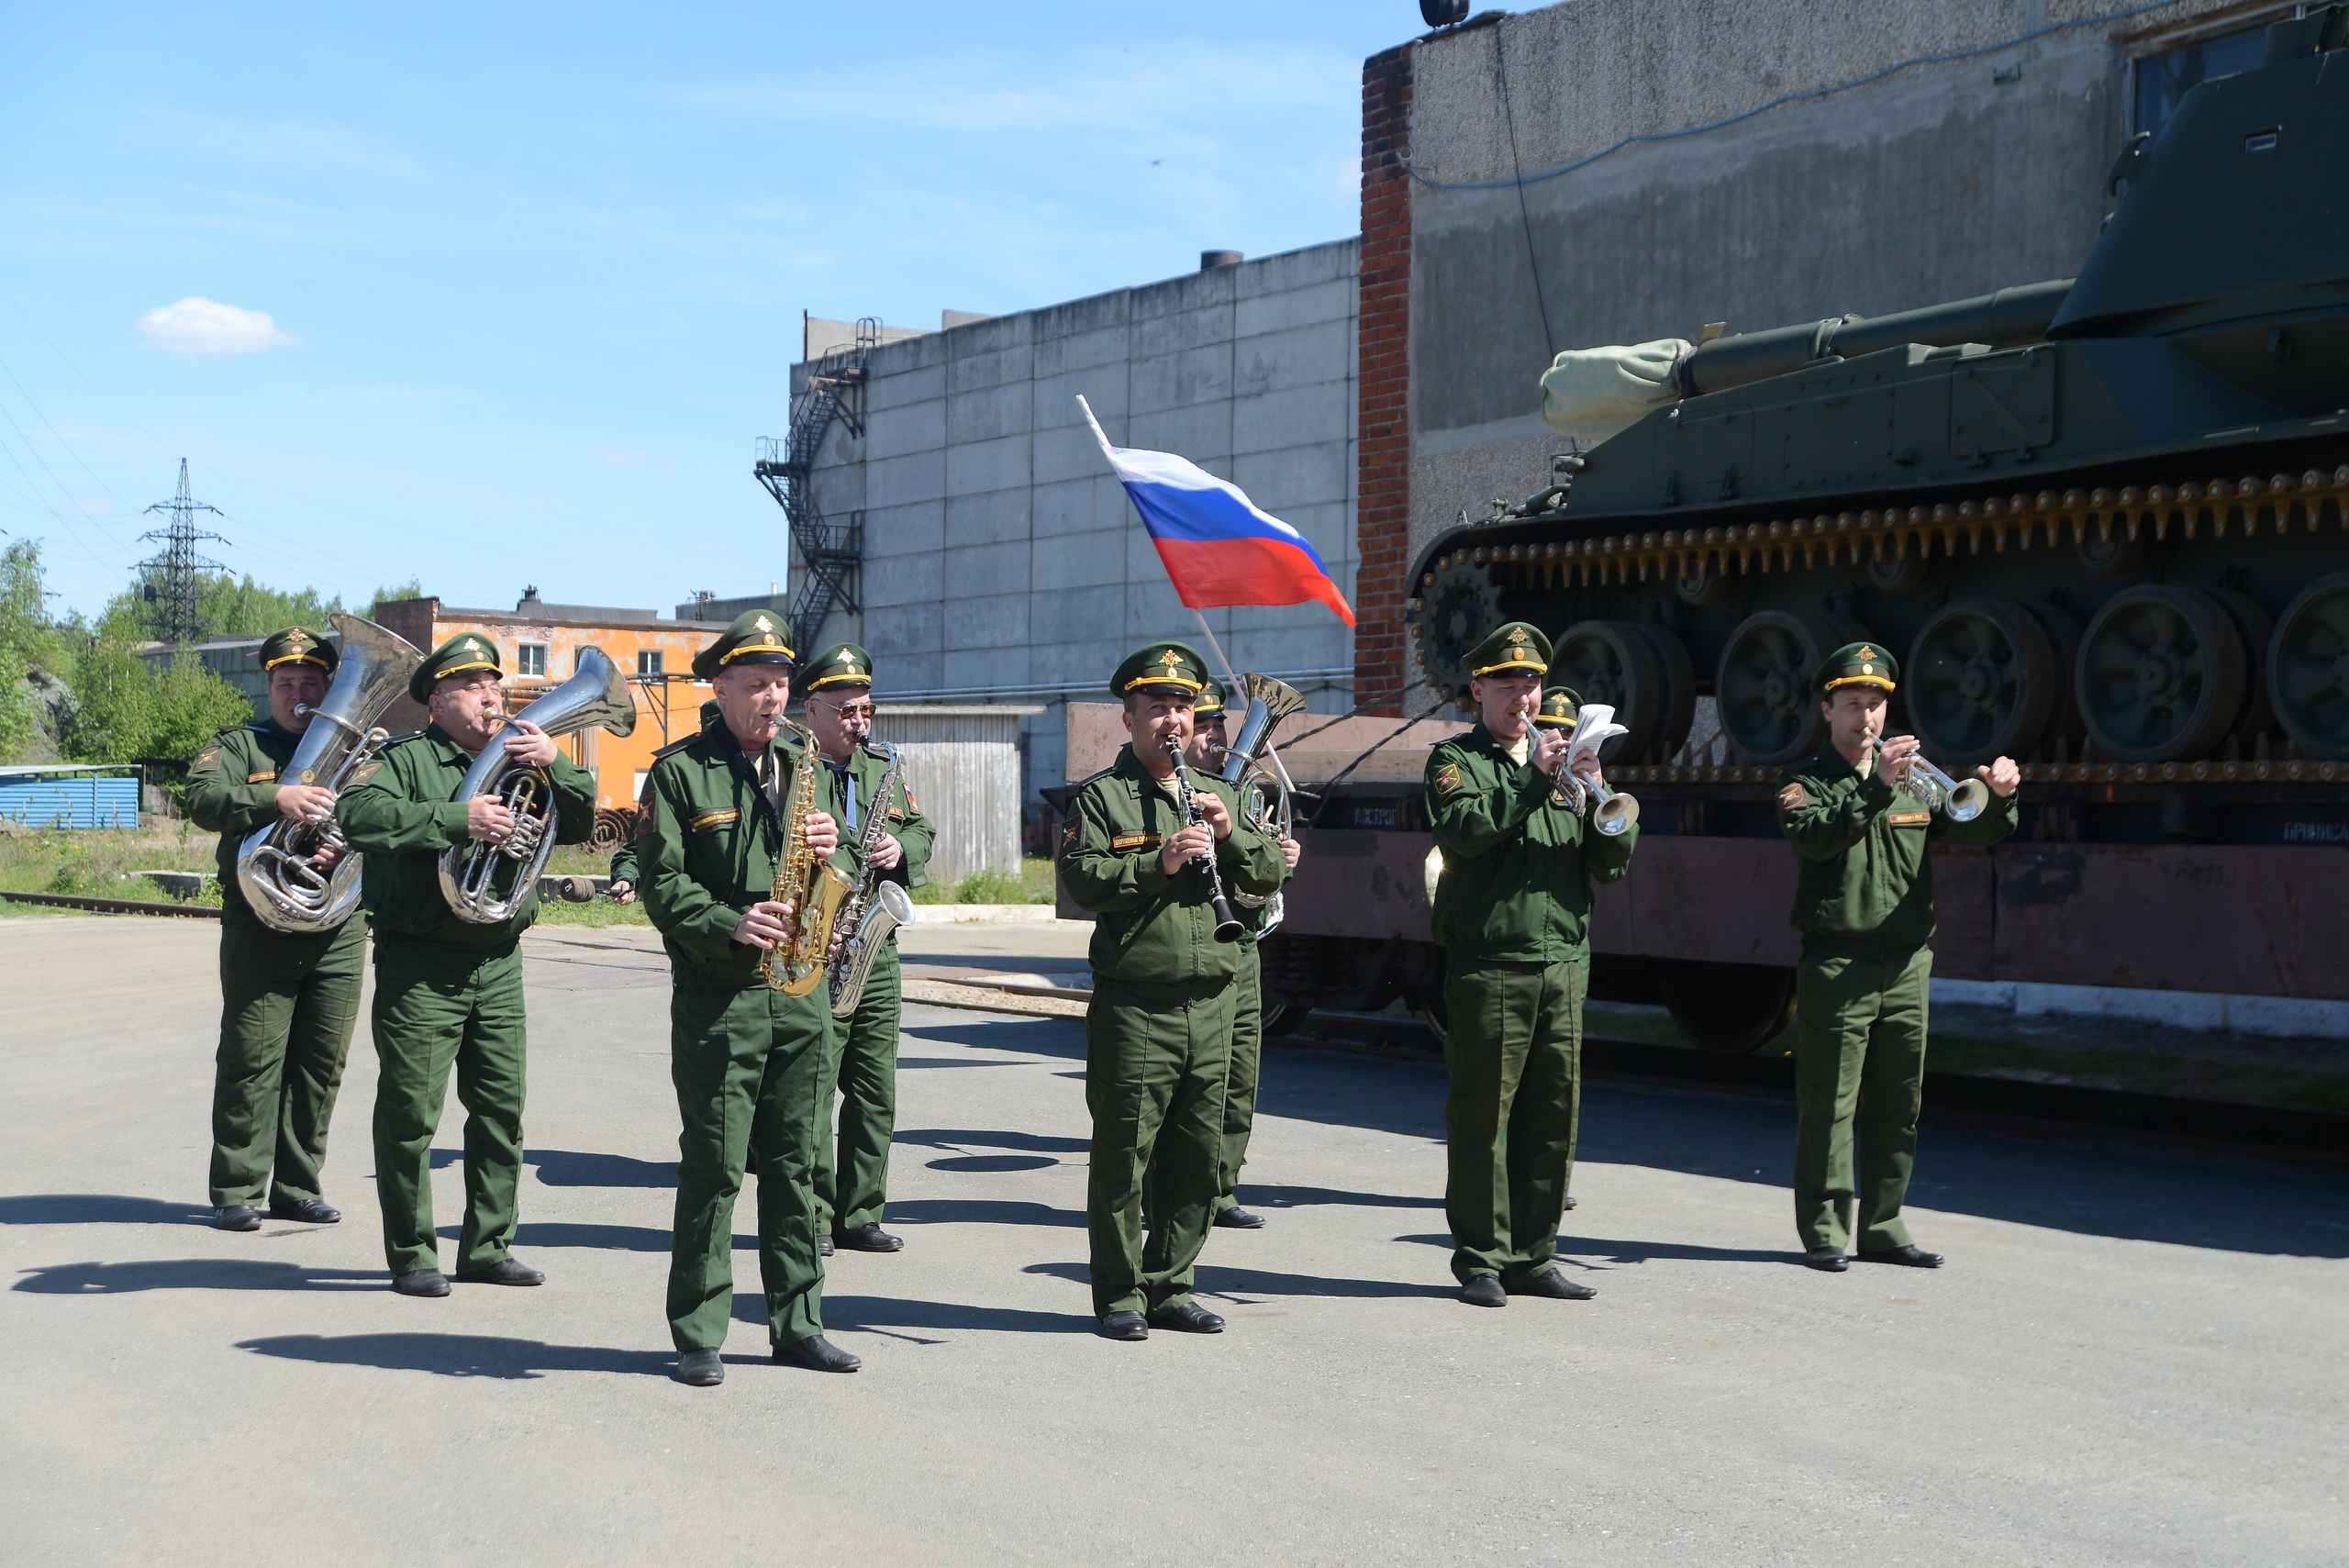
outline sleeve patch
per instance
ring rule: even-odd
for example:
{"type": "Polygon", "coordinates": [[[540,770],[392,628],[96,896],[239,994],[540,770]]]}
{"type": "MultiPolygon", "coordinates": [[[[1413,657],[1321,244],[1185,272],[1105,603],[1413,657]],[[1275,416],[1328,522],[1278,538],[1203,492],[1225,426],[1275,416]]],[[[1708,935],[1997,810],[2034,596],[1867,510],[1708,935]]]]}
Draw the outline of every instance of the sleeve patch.
{"type": "Polygon", "coordinates": [[[280,774],[274,770],[248,773],[246,780],[247,784],[268,782],[275,782],[280,774]]]}
{"type": "Polygon", "coordinates": [[[690,824],[691,830],[697,831],[731,824],[739,820],[740,813],[738,808],[729,807],[705,812],[694,817],[690,824]]]}
{"type": "Polygon", "coordinates": [[[1072,820],[1064,828],[1061,840],[1061,851],[1065,852],[1075,845],[1080,833],[1080,824],[1072,820]]]}
{"type": "Polygon", "coordinates": [[[1448,795],[1458,793],[1467,786],[1459,764],[1455,762],[1447,762],[1438,769],[1434,776],[1434,784],[1439,793],[1448,795]]]}
{"type": "Polygon", "coordinates": [[[1809,805],[1809,795],[1799,781],[1789,783],[1781,789],[1777,797],[1779,808],[1783,811],[1790,812],[1801,809],[1809,805]]]}
{"type": "Polygon", "coordinates": [[[1115,835],[1111,840],[1112,851],[1155,848],[1162,842],[1162,835],[1155,832],[1134,832],[1115,835]]]}
{"type": "Polygon", "coordinates": [[[217,761],[220,753],[220,748],[215,747],[206,751],[199,755],[192,766],[200,768],[206,766],[217,761]]]}

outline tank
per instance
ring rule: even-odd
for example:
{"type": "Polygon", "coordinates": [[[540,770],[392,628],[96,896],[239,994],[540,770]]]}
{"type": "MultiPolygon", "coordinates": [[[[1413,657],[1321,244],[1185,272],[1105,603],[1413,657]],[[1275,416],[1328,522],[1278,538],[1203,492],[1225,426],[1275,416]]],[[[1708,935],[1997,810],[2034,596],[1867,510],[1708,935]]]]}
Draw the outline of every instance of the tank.
{"type": "MultiPolygon", "coordinates": [[[[1881,642],[1902,660],[1893,719],[1954,773],[2005,754],[2024,764],[2024,822],[2014,846],[1943,869],[1942,974],[2349,998],[2349,972],[2310,941],[2349,852],[2349,11],[2335,5],[2269,28],[2265,66],[2194,88],[2156,139],[2131,142],[2110,172],[2116,205],[2077,275],[1874,319],[1842,317],[1703,341],[1676,360],[1664,404],[1588,449],[1560,455],[1540,493],[1445,531],[1414,562],[1407,615],[1419,680],[1466,709],[1465,651],[1505,617],[1532,621],[1555,638],[1553,674],[1629,726],[1606,751],[1613,782],[1642,799],[1642,845],[1627,891],[1602,900],[1594,993],[1669,1002],[1701,1042],[1742,1050],[1775,1034],[1791,1005],[1790,860],[1776,832],[1772,780],[1825,739],[1813,680],[1822,656],[1849,640],[1881,642]]],[[[1342,971],[1356,1002],[1374,1001],[1358,888],[1322,903],[1300,872],[1283,955],[1266,952],[1267,994],[1301,1006],[1342,971]]],[[[1422,832],[1407,766],[1381,789],[1349,780],[1314,808],[1321,829],[1422,832]]],[[[1386,960],[1386,988],[1434,1005],[1429,956],[1386,960]]],[[[1342,857],[1393,859],[1397,898],[1415,845],[1324,842],[1342,857]]]]}

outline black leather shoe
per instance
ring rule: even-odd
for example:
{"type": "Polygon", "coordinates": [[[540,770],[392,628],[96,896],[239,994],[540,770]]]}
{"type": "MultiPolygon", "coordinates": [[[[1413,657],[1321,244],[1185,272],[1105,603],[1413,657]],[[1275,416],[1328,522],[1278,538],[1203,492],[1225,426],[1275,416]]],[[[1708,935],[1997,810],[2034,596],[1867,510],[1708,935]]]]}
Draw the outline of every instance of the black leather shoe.
{"type": "Polygon", "coordinates": [[[1586,1300],[1594,1298],[1598,1293],[1591,1286],[1565,1278],[1558,1269],[1552,1267],[1523,1280],[1505,1284],[1507,1294],[1542,1296],[1567,1300],[1586,1300]]]}
{"type": "Polygon", "coordinates": [[[1101,1318],[1099,1331],[1103,1337],[1117,1340],[1134,1341],[1146,1340],[1149,1337],[1149,1325],[1143,1315],[1138,1311],[1124,1310],[1108,1313],[1101,1318]]]}
{"type": "Polygon", "coordinates": [[[1460,1299],[1467,1304],[1488,1307],[1502,1307],[1508,1304],[1508,1293],[1496,1274],[1478,1274],[1470,1280],[1462,1290],[1460,1299]]]}
{"type": "Polygon", "coordinates": [[[217,1207],[213,1227],[225,1231],[249,1232],[260,1229],[263,1221],[262,1211],[254,1207],[238,1205],[217,1207]]]}
{"type": "Polygon", "coordinates": [[[534,1286],[543,1284],[546,1277],[544,1273],[522,1264],[510,1256],[479,1269],[459,1271],[454,1277],[458,1283],[523,1286],[534,1286]]]}
{"type": "Polygon", "coordinates": [[[1218,1228],[1254,1230],[1264,1228],[1266,1222],[1264,1215],[1235,1206],[1217,1214],[1211,1223],[1218,1228]]]}
{"type": "Polygon", "coordinates": [[[1827,1272],[1845,1272],[1849,1265],[1848,1260],[1842,1249],[1831,1246],[1809,1248],[1803,1260],[1808,1267],[1827,1272]]]}
{"type": "Polygon", "coordinates": [[[817,1250],[819,1257],[830,1257],[835,1255],[835,1245],[832,1238],[828,1235],[818,1237],[817,1250]]]}
{"type": "Polygon", "coordinates": [[[901,1251],[905,1243],[901,1237],[886,1232],[876,1222],[859,1228],[853,1231],[836,1233],[832,1239],[837,1247],[865,1252],[888,1253],[901,1251]]]}
{"type": "Polygon", "coordinates": [[[448,1278],[438,1268],[413,1271],[396,1275],[393,1282],[394,1291],[406,1296],[423,1297],[445,1297],[451,1292],[448,1278]]]}
{"type": "Polygon", "coordinates": [[[1920,1268],[1940,1268],[1945,1260],[1943,1255],[1925,1251],[1911,1244],[1887,1249],[1861,1251],[1855,1255],[1863,1262],[1887,1263],[1920,1268]]]}
{"type": "Polygon", "coordinates": [[[1152,1325],[1190,1333],[1211,1334],[1223,1332],[1226,1319],[1193,1302],[1187,1301],[1178,1305],[1162,1308],[1151,1315],[1149,1320],[1152,1325]]]}
{"type": "Polygon", "coordinates": [[[1575,1209],[1578,1206],[1578,1200],[1571,1195],[1567,1195],[1562,1201],[1562,1208],[1568,1211],[1575,1209]]]}
{"type": "Polygon", "coordinates": [[[341,1218],[340,1211],[321,1199],[312,1198],[291,1199],[285,1198],[273,1198],[268,1210],[272,1217],[318,1225],[338,1223],[341,1218]]]}
{"type": "Polygon", "coordinates": [[[715,1349],[707,1348],[682,1351],[674,1374],[675,1380],[689,1385],[700,1387],[716,1386],[724,1382],[725,1373],[719,1351],[715,1349]]]}
{"type": "Polygon", "coordinates": [[[777,1345],[773,1351],[774,1359],[780,1363],[798,1366],[811,1370],[834,1373],[854,1373],[861,1365],[861,1358],[834,1346],[821,1335],[815,1335],[788,1345],[777,1345]]]}

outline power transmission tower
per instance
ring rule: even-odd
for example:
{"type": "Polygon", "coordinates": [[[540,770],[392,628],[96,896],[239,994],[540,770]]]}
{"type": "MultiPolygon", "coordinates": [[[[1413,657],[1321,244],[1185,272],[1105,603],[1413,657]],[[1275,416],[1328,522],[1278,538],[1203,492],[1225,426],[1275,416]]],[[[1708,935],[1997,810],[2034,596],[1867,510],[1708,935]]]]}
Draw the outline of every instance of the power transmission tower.
{"type": "Polygon", "coordinates": [[[150,625],[158,639],[178,646],[199,642],[206,633],[200,617],[198,573],[227,570],[222,564],[195,554],[198,541],[229,542],[221,536],[195,529],[196,512],[223,516],[217,508],[194,500],[190,495],[187,459],[182,458],[176,494],[173,501],[152,505],[145,510],[169,517],[169,527],[140,535],[141,539],[162,541],[162,551],[138,565],[143,575],[143,597],[151,606],[150,625]]]}

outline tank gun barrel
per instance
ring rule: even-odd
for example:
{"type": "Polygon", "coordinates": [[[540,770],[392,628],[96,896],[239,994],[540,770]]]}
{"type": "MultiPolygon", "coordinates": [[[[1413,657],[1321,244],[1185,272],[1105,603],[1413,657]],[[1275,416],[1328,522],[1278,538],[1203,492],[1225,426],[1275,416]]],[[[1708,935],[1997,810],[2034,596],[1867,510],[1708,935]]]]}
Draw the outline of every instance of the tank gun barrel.
{"type": "Polygon", "coordinates": [[[1716,392],[1782,375],[1830,356],[1848,358],[1910,343],[1937,347],[1979,342],[1998,349],[2046,341],[2047,330],[2073,285],[2071,278],[2003,289],[1993,294],[1871,318],[1846,317],[1715,339],[1699,346],[1686,357],[1678,370],[1683,395],[1716,392]]]}

